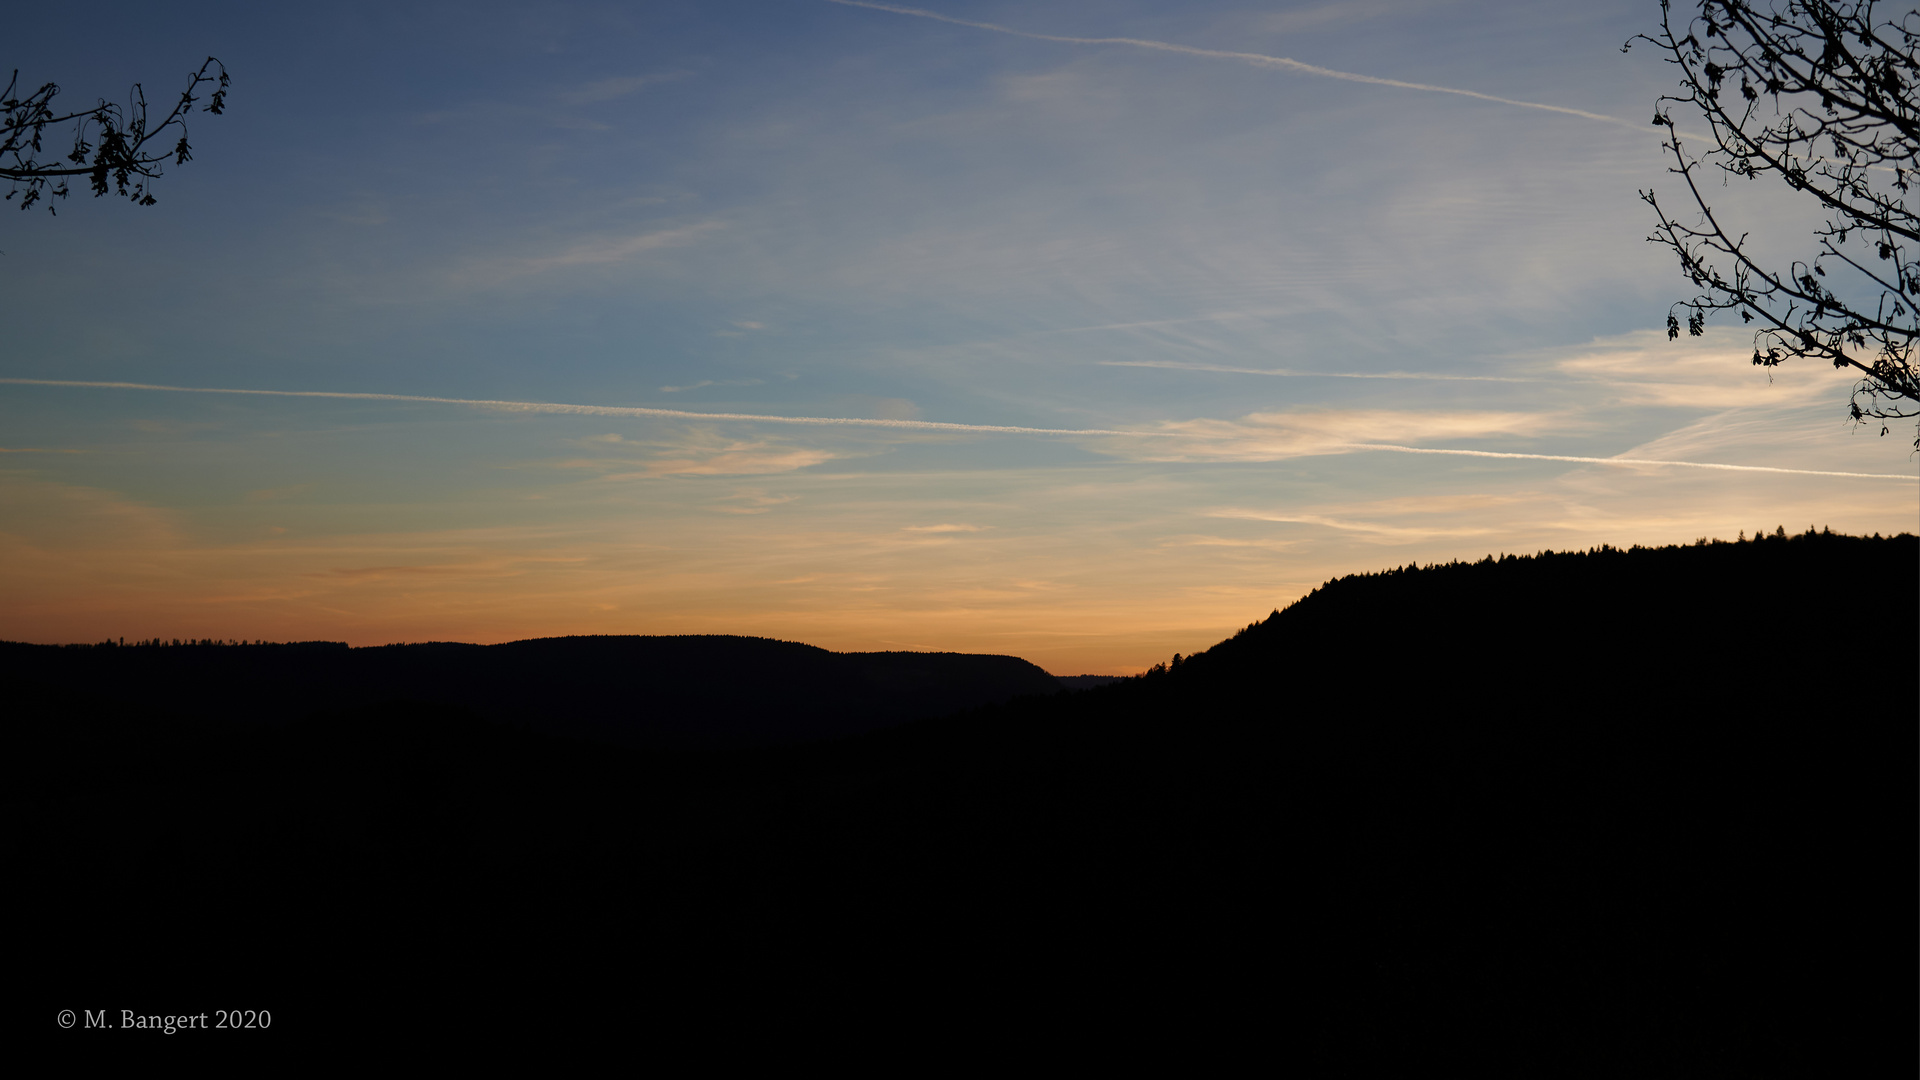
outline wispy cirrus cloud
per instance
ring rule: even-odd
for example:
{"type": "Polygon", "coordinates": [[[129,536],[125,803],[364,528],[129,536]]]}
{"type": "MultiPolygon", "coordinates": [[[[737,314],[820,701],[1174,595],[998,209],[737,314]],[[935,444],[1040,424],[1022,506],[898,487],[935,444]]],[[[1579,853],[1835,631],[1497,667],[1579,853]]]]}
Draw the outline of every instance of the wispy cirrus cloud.
{"type": "MultiPolygon", "coordinates": [[[[600,480],[620,481],[678,476],[748,476],[790,472],[848,455],[826,447],[802,447],[771,439],[729,439],[710,429],[692,428],[674,432],[663,432],[653,437],[631,438],[613,432],[574,441],[595,454],[591,456],[542,463],[545,467],[597,473],[600,480]]],[[[724,500],[740,505],[714,508],[729,513],[756,513],[791,500],[796,496],[767,496],[763,489],[740,489],[724,500]]]]}
{"type": "Polygon", "coordinates": [[[260,489],[247,492],[246,499],[252,502],[273,501],[287,498],[301,493],[311,489],[314,485],[310,483],[303,483],[283,487],[260,489]]]}
{"type": "MultiPolygon", "coordinates": [[[[1561,462],[1632,468],[1672,466],[1701,469],[1912,481],[1907,475],[1691,461],[1622,455],[1607,457],[1443,447],[1420,447],[1372,437],[1385,433],[1416,440],[1452,440],[1489,437],[1534,437],[1579,426],[1577,416],[1557,412],[1331,409],[1249,414],[1238,420],[1203,419],[1163,422],[1153,429],[1077,429],[971,424],[874,417],[791,417],[617,406],[602,406],[349,392],[194,388],[124,382],[0,378],[0,384],[56,386],[176,392],[406,402],[471,406],[507,412],[783,424],[824,427],[874,427],[916,432],[1112,437],[1093,444],[1103,452],[1136,461],[1251,462],[1362,452],[1385,452],[1561,462]]],[[[828,450],[775,455],[766,461],[797,461],[808,454],[822,454],[810,465],[839,456],[828,450]]],[[[687,461],[679,474],[726,471],[701,468],[703,461],[687,461]]],[[[785,471],[783,467],[745,471],[785,471]]],[[[753,460],[743,452],[737,463],[753,460]]]]}
{"type": "MultiPolygon", "coordinates": [[[[0,383],[281,396],[403,401],[466,405],[520,412],[889,428],[911,430],[1047,435],[1119,436],[1128,439],[1164,439],[1172,442],[1139,448],[1109,442],[1108,452],[1143,461],[1270,461],[1305,456],[1376,451],[1562,461],[1608,465],[1673,465],[1753,471],[1902,479],[1906,477],[1677,461],[1554,455],[1510,451],[1417,447],[1394,443],[1355,441],[1355,433],[1393,432],[1404,438],[1446,440],[1492,436],[1529,436],[1564,427],[1569,418],[1551,413],[1434,411],[1325,410],[1278,414],[1250,414],[1237,421],[1208,419],[1166,422],[1153,429],[1052,429],[1005,425],[975,425],[888,418],[790,417],[659,409],[340,392],[185,388],[145,384],[0,378],[0,383]]],[[[769,456],[730,450],[728,459],[687,459],[650,465],[642,475],[782,471],[832,459],[832,451],[788,451],[769,456]]]]}
{"type": "Polygon", "coordinates": [[[309,572],[306,577],[331,577],[355,579],[384,579],[400,577],[431,575],[445,575],[459,572],[463,568],[444,566],[393,565],[387,566],[346,567],[309,572]]]}
{"type": "MultiPolygon", "coordinates": [[[[279,397],[405,402],[464,406],[513,413],[766,423],[832,427],[870,427],[922,432],[1040,435],[1093,435],[1161,438],[1165,433],[1135,430],[1075,428],[1046,428],[1011,425],[971,424],[884,417],[825,417],[706,412],[630,406],[610,406],[440,397],[417,395],[324,391],[294,391],[230,388],[185,387],[127,382],[0,378],[0,384],[279,397]]],[[[902,399],[872,399],[887,403],[902,399]]]]}
{"type": "Polygon", "coordinates": [[[612,77],[588,83],[560,94],[561,100],[574,104],[587,104],[613,100],[631,95],[651,86],[683,79],[692,74],[687,71],[669,71],[642,75],[612,77]]]}
{"type": "Polygon", "coordinates": [[[1146,368],[1213,373],[1221,373],[1279,377],[1435,381],[1531,382],[1539,379],[1520,376],[1499,376],[1429,372],[1337,372],[1258,368],[1176,361],[1100,361],[1100,366],[1146,368]]]}
{"type": "Polygon", "coordinates": [[[1273,461],[1306,456],[1348,453],[1371,442],[1391,438],[1410,442],[1536,436],[1564,428],[1570,418],[1556,413],[1482,410],[1321,409],[1249,414],[1236,420],[1202,419],[1162,423],[1156,430],[1171,439],[1135,445],[1110,444],[1109,451],[1137,460],[1176,461],[1273,461]]]}
{"type": "Polygon", "coordinates": [[[1801,405],[1828,396],[1854,379],[1844,372],[1806,362],[1769,369],[1751,364],[1752,333],[1731,327],[1714,327],[1698,338],[1670,342],[1662,331],[1649,330],[1596,342],[1586,347],[1568,350],[1553,364],[1562,374],[1602,388],[1613,404],[1705,409],[1776,408],[1801,405]]]}
{"type": "Polygon", "coordinates": [[[800,496],[793,494],[770,495],[765,489],[740,489],[718,501],[726,505],[718,505],[711,508],[720,513],[742,515],[755,515],[767,513],[775,508],[798,500],[800,496]]]}
{"type": "Polygon", "coordinates": [[[702,380],[683,386],[662,386],[658,388],[658,392],[665,393],[681,393],[711,387],[740,387],[762,385],[765,380],[754,378],[752,379],[713,380],[702,380]]]}
{"type": "Polygon", "coordinates": [[[623,238],[589,238],[578,241],[566,250],[556,254],[519,260],[516,264],[521,271],[531,273],[562,267],[605,264],[621,262],[641,253],[658,249],[685,246],[698,240],[702,235],[726,227],[722,221],[707,221],[623,238]]]}
{"type": "Polygon", "coordinates": [[[736,442],[713,449],[696,449],[639,462],[584,462],[586,466],[608,468],[602,478],[613,481],[681,476],[700,476],[761,475],[791,472],[835,459],[839,454],[824,448],[781,446],[765,442],[736,442]]]}
{"type": "Polygon", "coordinates": [[[1910,482],[1920,478],[1906,475],[1703,462],[1633,456],[1600,457],[1442,448],[1426,448],[1385,444],[1363,444],[1346,444],[1346,449],[1356,451],[1382,451],[1415,454],[1440,455],[1503,459],[1551,461],[1619,467],[1674,467],[1725,471],[1890,480],[1910,482]]]}
{"type": "Polygon", "coordinates": [[[1482,527],[1400,526],[1364,521],[1348,520],[1307,513],[1236,508],[1229,507],[1207,512],[1209,517],[1265,522],[1313,525],[1345,532],[1362,534],[1394,541],[1422,540],[1440,537],[1461,537],[1485,535],[1495,530],[1482,527]]]}
{"type": "Polygon", "coordinates": [[[576,268],[612,266],[699,244],[703,238],[726,228],[728,223],[718,220],[706,220],[627,235],[591,234],[577,235],[542,253],[529,252],[530,244],[514,245],[518,250],[490,252],[451,258],[433,276],[439,287],[457,292],[501,288],[526,283],[527,279],[576,268]]]}
{"type": "Polygon", "coordinates": [[[1433,0],[1341,0],[1336,3],[1329,3],[1272,14],[1261,19],[1261,26],[1269,32],[1288,33],[1319,29],[1326,26],[1370,20],[1388,16],[1405,16],[1409,12],[1433,6],[1433,0]]]}

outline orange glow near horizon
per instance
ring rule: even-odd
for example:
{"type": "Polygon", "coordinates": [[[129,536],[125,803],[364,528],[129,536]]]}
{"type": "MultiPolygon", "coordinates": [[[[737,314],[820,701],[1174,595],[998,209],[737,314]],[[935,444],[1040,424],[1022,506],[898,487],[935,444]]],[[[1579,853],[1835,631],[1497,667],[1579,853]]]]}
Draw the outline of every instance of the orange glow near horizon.
{"type": "MultiPolygon", "coordinates": [[[[220,499],[187,492],[168,505],[18,467],[0,473],[0,638],[50,643],[146,638],[340,640],[357,646],[440,639],[484,643],[576,634],[732,634],[780,638],[842,651],[953,651],[1019,655],[1056,674],[1126,674],[1208,646],[1337,575],[1508,552],[1686,542],[1776,527],[1891,533],[1911,528],[1914,492],[1898,482],[1719,472],[1361,455],[1218,463],[1119,461],[996,469],[884,472],[853,469],[874,447],[723,438],[693,430],[672,443],[579,435],[577,426],[543,437],[576,457],[521,457],[481,470],[487,486],[395,503],[352,475],[256,487],[231,482],[220,499]],[[707,473],[648,468],[660,461],[728,461],[707,473]]],[[[1800,455],[1822,468],[1869,468],[1884,442],[1847,440],[1844,454],[1800,455]]],[[[284,435],[236,436],[268,456],[284,435]]],[[[1650,453],[1710,453],[1714,446],[1652,446],[1650,453]]],[[[252,461],[222,448],[220,461],[252,461]]]]}

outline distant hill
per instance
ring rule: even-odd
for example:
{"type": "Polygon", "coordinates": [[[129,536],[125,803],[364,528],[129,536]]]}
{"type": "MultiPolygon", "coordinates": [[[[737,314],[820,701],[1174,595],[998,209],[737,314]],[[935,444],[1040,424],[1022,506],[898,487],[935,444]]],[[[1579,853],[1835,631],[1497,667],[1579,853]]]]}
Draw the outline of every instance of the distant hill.
{"type": "Polygon", "coordinates": [[[1087,675],[1077,676],[1056,676],[1057,680],[1065,689],[1078,690],[1090,689],[1119,681],[1122,676],[1087,675]]]}
{"type": "MultiPolygon", "coordinates": [[[[608,746],[487,720],[489,704],[396,702],[314,712],[325,696],[266,696],[257,717],[300,716],[297,724],[206,724],[162,712],[99,713],[40,698],[12,711],[7,856],[27,901],[21,919],[61,944],[60,964],[19,976],[59,1000],[135,1001],[140,986],[243,988],[340,1039],[330,1001],[433,1017],[432,1034],[586,1030],[689,1009],[746,1025],[805,1015],[841,1023],[853,999],[921,1014],[954,988],[991,987],[979,1008],[1055,1028],[1075,1009],[1127,1028],[1120,1046],[1168,1031],[1189,1055],[1231,1044],[1308,1075],[1669,1076],[1868,1075],[1903,1054],[1915,1011],[1914,763],[1920,755],[1920,540],[1809,534],[1754,542],[1513,556],[1342,577],[1198,655],[1093,690],[1041,694],[833,740],[722,750],[608,746]]],[[[450,684],[530,693],[482,661],[589,673],[596,703],[655,692],[665,669],[702,688],[734,671],[764,671],[772,710],[832,716],[831,689],[876,701],[940,662],[844,659],[770,641],[754,665],[697,667],[631,639],[564,639],[507,646],[335,651],[380,665],[446,655],[450,684]]],[[[71,657],[136,656],[108,649],[27,651],[43,679],[71,657]]],[[[776,715],[751,731],[800,731],[776,715]]],[[[534,702],[567,700],[549,679],[534,702]]]]}
{"type": "Polygon", "coordinates": [[[1282,693],[1296,706],[1309,701],[1349,716],[1398,721],[1402,708],[1426,715],[1426,722],[1477,718],[1605,718],[1614,722],[1655,716],[1749,723],[1790,713],[1854,718],[1909,715],[1920,630],[1920,542],[1910,535],[1866,538],[1811,532],[1738,543],[1544,553],[1353,575],[1331,581],[1271,617],[1151,678],[1171,677],[1187,694],[1254,707],[1282,693]]]}
{"type": "Polygon", "coordinates": [[[620,744],[741,745],[834,737],[1062,689],[1050,674],[1016,657],[951,653],[834,653],[813,646],[761,638],[710,636],[600,636],[536,639],[489,646],[443,643],[356,648],[329,642],[286,644],[150,644],[61,647],[0,643],[0,676],[20,694],[50,695],[93,710],[178,713],[201,721],[286,722],[314,714],[399,702],[454,708],[491,720],[620,744]]]}

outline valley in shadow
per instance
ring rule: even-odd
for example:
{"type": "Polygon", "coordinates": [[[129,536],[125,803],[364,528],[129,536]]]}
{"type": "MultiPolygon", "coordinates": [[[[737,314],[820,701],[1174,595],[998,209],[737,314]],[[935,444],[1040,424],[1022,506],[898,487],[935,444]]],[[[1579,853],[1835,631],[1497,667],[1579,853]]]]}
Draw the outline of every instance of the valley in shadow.
{"type": "MultiPolygon", "coordinates": [[[[1809,533],[1754,541],[1513,556],[1341,577],[1208,649],[1104,686],[1072,691],[1012,658],[828,653],[753,639],[574,638],[496,646],[5,647],[11,708],[8,852],[61,956],[47,979],[63,987],[253,985],[292,1003],[326,995],[467,1001],[465,1023],[566,1001],[620,1002],[628,1017],[690,1009],[784,1016],[899,990],[929,1009],[1148,1018],[1241,1039],[1270,1031],[1285,1062],[1320,1072],[1369,1072],[1369,1062],[1461,1060],[1490,1075],[1773,1075],[1911,1030],[1916,720],[1920,715],[1920,540],[1809,533]]],[[[289,1030],[313,1019],[289,1003],[289,1030]]]]}

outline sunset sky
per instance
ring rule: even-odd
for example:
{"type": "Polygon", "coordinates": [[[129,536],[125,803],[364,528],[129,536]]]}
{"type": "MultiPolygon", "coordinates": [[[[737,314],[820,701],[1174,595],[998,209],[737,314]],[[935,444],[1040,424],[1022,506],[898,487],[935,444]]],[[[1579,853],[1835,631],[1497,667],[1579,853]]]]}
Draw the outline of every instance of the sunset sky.
{"type": "MultiPolygon", "coordinates": [[[[154,207],[76,196],[47,213],[0,213],[0,638],[40,642],[171,637],[489,642],[582,633],[757,634],[841,649],[1014,653],[1058,674],[1126,673],[1212,643],[1338,574],[1510,552],[1684,542],[1763,529],[1913,532],[1920,508],[1911,426],[1854,427],[1844,413],[1852,380],[1827,368],[1755,369],[1736,319],[1670,344],[1665,312],[1688,291],[1635,189],[1671,187],[1651,109],[1676,78],[1651,49],[1620,46],[1658,23],[1656,2],[947,2],[925,8],[810,0],[707,0],[695,3],[38,5],[10,15],[4,66],[82,106],[140,83],[165,102],[209,53],[233,74],[229,114],[193,117],[194,160],[160,180],[154,207]]],[[[1771,254],[1808,253],[1815,218],[1774,184],[1719,193],[1771,254]]]]}

